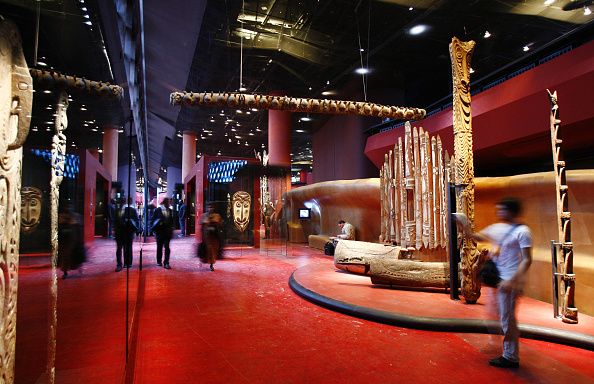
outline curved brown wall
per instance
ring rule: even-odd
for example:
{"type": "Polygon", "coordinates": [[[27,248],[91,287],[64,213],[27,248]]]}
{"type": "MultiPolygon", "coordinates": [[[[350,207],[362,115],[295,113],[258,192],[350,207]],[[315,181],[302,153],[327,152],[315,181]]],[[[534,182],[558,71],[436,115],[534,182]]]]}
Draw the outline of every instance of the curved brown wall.
{"type": "Polygon", "coordinates": [[[323,182],[297,188],[287,193],[287,209],[294,225],[302,225],[305,239],[311,234],[334,235],[340,232],[338,221],[342,219],[354,225],[356,232],[356,239],[362,241],[377,242],[380,234],[380,209],[379,178],[372,179],[346,180],[323,182]],[[298,220],[298,208],[312,208],[312,218],[308,220],[298,220]]]}
{"type": "MultiPolygon", "coordinates": [[[[557,241],[555,186],[554,172],[547,172],[507,177],[475,178],[475,217],[476,228],[480,230],[496,220],[494,206],[499,198],[512,195],[523,199],[524,210],[520,219],[531,227],[534,235],[534,260],[528,274],[524,295],[543,301],[552,303],[551,239],[557,241]]],[[[298,188],[287,193],[287,208],[294,225],[302,225],[306,240],[309,234],[333,235],[339,232],[337,221],[342,219],[352,223],[356,229],[357,240],[373,242],[378,242],[380,227],[379,179],[362,179],[325,182],[298,188]],[[308,220],[297,220],[297,208],[312,207],[312,218],[308,220]]],[[[580,313],[594,315],[594,303],[591,299],[594,295],[594,252],[592,246],[594,235],[594,200],[591,195],[594,190],[594,170],[578,170],[567,172],[567,184],[569,188],[569,209],[571,213],[572,241],[574,245],[574,271],[576,276],[575,302],[580,313]]],[[[551,317],[554,310],[551,306],[551,317]]]]}

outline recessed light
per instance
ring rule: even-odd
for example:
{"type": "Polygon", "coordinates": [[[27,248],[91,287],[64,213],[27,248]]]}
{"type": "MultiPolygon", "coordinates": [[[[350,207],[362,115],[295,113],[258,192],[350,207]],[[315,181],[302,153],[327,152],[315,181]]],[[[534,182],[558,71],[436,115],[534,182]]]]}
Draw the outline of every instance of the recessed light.
{"type": "Polygon", "coordinates": [[[414,27],[413,27],[409,30],[409,34],[414,35],[418,35],[426,31],[429,28],[425,25],[418,25],[414,27]]]}
{"type": "Polygon", "coordinates": [[[366,74],[370,73],[370,70],[368,68],[360,67],[362,68],[357,68],[355,71],[356,73],[361,74],[366,74]]]}
{"type": "Polygon", "coordinates": [[[527,45],[523,47],[523,51],[525,51],[525,52],[530,50],[530,47],[527,45]]]}
{"type": "Polygon", "coordinates": [[[491,34],[489,31],[485,31],[484,36],[482,37],[487,38],[488,38],[492,35],[491,34]]]}

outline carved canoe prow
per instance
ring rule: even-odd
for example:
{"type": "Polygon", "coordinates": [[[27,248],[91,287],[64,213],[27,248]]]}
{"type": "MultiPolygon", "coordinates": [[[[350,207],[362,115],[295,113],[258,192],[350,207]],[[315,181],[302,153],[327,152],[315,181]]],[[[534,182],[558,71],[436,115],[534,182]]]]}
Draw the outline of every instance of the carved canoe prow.
{"type": "Polygon", "coordinates": [[[444,288],[449,286],[450,282],[450,278],[449,263],[443,262],[427,262],[408,260],[399,260],[383,258],[376,258],[370,261],[369,270],[369,274],[373,284],[384,284],[408,287],[435,287],[444,288]]]}
{"type": "Polygon", "coordinates": [[[386,245],[375,243],[345,240],[340,240],[336,247],[334,257],[334,264],[339,269],[354,273],[364,274],[368,274],[371,261],[376,258],[381,259],[385,258],[390,259],[398,259],[402,257],[402,249],[398,246],[386,245]]]}

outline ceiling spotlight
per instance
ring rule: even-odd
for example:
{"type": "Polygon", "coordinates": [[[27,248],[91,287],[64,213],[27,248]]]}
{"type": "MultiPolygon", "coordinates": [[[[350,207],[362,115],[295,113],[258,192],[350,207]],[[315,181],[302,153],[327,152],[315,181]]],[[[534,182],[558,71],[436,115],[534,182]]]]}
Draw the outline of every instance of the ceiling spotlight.
{"type": "Polygon", "coordinates": [[[413,27],[409,30],[409,34],[414,35],[418,35],[426,31],[429,28],[425,25],[418,25],[414,27],[413,27]]]}
{"type": "Polygon", "coordinates": [[[313,119],[311,118],[310,117],[308,113],[306,116],[300,118],[300,121],[310,121],[313,119]]]}
{"type": "Polygon", "coordinates": [[[470,68],[469,73],[471,73],[471,74],[475,72],[473,68],[470,68]]]}
{"type": "Polygon", "coordinates": [[[364,49],[362,48],[359,49],[360,52],[364,52],[364,49]]]}
{"type": "Polygon", "coordinates": [[[485,38],[489,38],[491,35],[492,34],[488,31],[485,31],[485,33],[483,37],[485,38]]]}
{"type": "Polygon", "coordinates": [[[92,22],[89,20],[85,21],[85,25],[86,24],[90,26],[92,25],[92,22]]]}
{"type": "Polygon", "coordinates": [[[329,91],[325,91],[321,93],[323,94],[321,95],[330,95],[333,93],[329,91]]]}
{"type": "Polygon", "coordinates": [[[177,134],[177,138],[178,137],[182,138],[183,137],[181,133],[179,131],[177,134]]]}
{"type": "Polygon", "coordinates": [[[367,68],[361,67],[362,68],[358,68],[354,71],[357,73],[360,74],[364,75],[362,74],[367,74],[371,71],[367,68]]]}
{"type": "Polygon", "coordinates": [[[530,47],[527,45],[526,44],[523,48],[523,52],[524,50],[525,52],[530,50],[530,47]]]}
{"type": "Polygon", "coordinates": [[[413,7],[409,7],[409,11],[413,11],[415,9],[413,7]]]}
{"type": "Polygon", "coordinates": [[[584,10],[584,15],[590,15],[591,13],[591,9],[590,11],[589,7],[585,7],[584,10]]]}
{"type": "Polygon", "coordinates": [[[239,90],[240,92],[244,92],[247,91],[247,88],[244,87],[240,87],[239,90]]]}

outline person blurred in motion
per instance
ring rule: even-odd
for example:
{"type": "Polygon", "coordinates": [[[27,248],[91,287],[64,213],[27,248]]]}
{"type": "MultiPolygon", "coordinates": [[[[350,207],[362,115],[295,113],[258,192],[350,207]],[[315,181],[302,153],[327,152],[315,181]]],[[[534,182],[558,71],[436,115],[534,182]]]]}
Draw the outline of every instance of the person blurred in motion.
{"type": "Polygon", "coordinates": [[[207,210],[203,215],[201,219],[202,229],[203,243],[205,246],[205,250],[204,255],[201,256],[201,263],[210,264],[211,271],[214,271],[214,265],[220,253],[220,237],[219,228],[223,226],[223,222],[221,216],[215,212],[215,207],[212,203],[208,205],[207,210]]]}
{"type": "Polygon", "coordinates": [[[72,204],[69,202],[63,205],[63,209],[58,218],[58,265],[63,273],[62,279],[67,279],[69,270],[79,269],[82,273],[82,264],[86,259],[86,251],[83,244],[83,239],[80,232],[83,224],[81,215],[74,212],[72,204]]]}
{"type": "Polygon", "coordinates": [[[156,257],[158,266],[164,266],[165,269],[171,269],[169,264],[170,256],[170,241],[173,235],[174,223],[173,212],[170,207],[170,202],[169,198],[165,198],[162,203],[161,207],[155,209],[151,218],[151,231],[155,233],[157,240],[157,253],[156,257]],[[165,250],[165,256],[163,260],[163,247],[165,250]]]}
{"type": "Polygon", "coordinates": [[[182,200],[182,204],[180,205],[179,212],[179,221],[181,232],[179,236],[180,237],[185,237],[186,235],[186,227],[187,211],[187,207],[186,205],[182,200]]]}
{"type": "Polygon", "coordinates": [[[116,200],[112,198],[108,206],[107,214],[108,218],[108,237],[110,238],[114,238],[114,233],[113,233],[116,215],[116,206],[115,208],[116,200]]]}
{"type": "Polygon", "coordinates": [[[500,248],[491,256],[497,268],[500,280],[496,288],[497,308],[504,337],[503,344],[503,354],[498,358],[489,360],[489,364],[497,367],[510,368],[515,368],[519,366],[519,331],[515,316],[517,298],[521,293],[526,273],[532,262],[532,256],[533,238],[531,230],[525,225],[520,224],[517,220],[521,210],[521,203],[516,197],[504,197],[496,203],[496,214],[498,222],[490,225],[479,232],[475,232],[471,229],[469,221],[465,214],[459,213],[454,214],[454,218],[465,235],[481,242],[487,241],[500,248]]]}
{"type": "Polygon", "coordinates": [[[128,198],[128,204],[124,205],[124,201],[121,197],[118,202],[119,209],[116,212],[116,218],[114,228],[117,246],[116,255],[117,266],[115,271],[118,272],[122,270],[122,250],[124,254],[124,267],[128,268],[132,266],[133,252],[133,243],[134,235],[140,227],[137,211],[132,204],[131,198],[128,198]]]}

